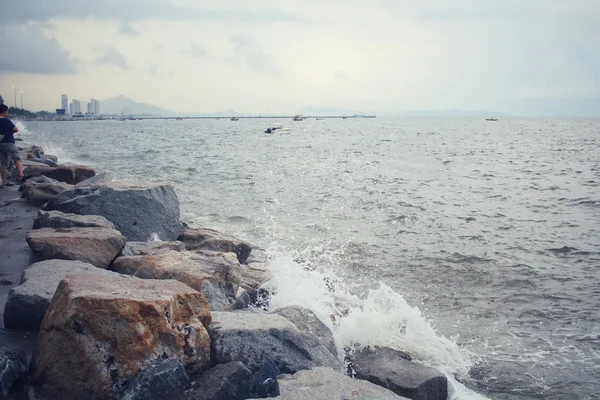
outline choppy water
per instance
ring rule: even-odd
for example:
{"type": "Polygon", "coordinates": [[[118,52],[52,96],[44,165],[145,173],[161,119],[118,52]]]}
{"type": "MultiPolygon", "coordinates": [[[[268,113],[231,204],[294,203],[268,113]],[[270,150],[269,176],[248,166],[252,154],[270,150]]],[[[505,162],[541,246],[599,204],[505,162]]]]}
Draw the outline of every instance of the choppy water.
{"type": "Polygon", "coordinates": [[[175,185],[181,201],[184,221],[219,229],[250,241],[269,257],[275,274],[273,304],[299,303],[308,306],[327,320],[330,313],[350,312],[332,326],[340,343],[385,344],[409,351],[418,360],[454,376],[454,398],[468,399],[478,397],[459,383],[491,399],[599,399],[600,386],[600,189],[600,120],[556,119],[509,119],[491,123],[476,119],[375,119],[281,121],[288,129],[268,136],[262,133],[274,120],[105,121],[26,124],[25,139],[38,142],[62,159],[111,171],[115,178],[133,181],[166,181],[175,185]]]}

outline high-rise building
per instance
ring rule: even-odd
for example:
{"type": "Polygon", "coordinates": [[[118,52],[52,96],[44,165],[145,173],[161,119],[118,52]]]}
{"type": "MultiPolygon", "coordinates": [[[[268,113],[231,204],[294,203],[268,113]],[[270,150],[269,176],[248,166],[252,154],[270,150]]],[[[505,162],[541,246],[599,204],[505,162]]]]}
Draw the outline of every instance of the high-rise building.
{"type": "Polygon", "coordinates": [[[81,113],[81,105],[79,100],[73,99],[71,105],[71,114],[76,114],[81,113]]]}
{"type": "Polygon", "coordinates": [[[5,103],[4,102],[4,101],[1,95],[0,96],[0,105],[5,103]]]}
{"type": "Polygon", "coordinates": [[[100,113],[100,103],[99,101],[95,99],[91,99],[92,108],[92,112],[96,115],[99,115],[100,113]]]}
{"type": "Polygon", "coordinates": [[[68,98],[66,94],[63,94],[61,97],[61,109],[67,110],[68,108],[68,98]]]}
{"type": "Polygon", "coordinates": [[[93,114],[93,104],[90,102],[91,103],[87,103],[87,113],[89,114],[93,114]]]}
{"type": "Polygon", "coordinates": [[[69,106],[69,112],[72,116],[73,115],[75,114],[74,109],[74,105],[72,102],[69,106]]]}

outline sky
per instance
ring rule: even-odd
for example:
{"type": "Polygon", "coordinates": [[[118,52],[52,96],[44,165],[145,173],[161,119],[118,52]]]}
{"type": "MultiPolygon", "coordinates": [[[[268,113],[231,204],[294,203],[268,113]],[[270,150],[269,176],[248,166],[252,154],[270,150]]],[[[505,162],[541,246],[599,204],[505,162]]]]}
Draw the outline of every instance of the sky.
{"type": "Polygon", "coordinates": [[[600,0],[252,0],[51,0],[1,0],[0,21],[0,93],[8,104],[14,103],[13,85],[17,88],[17,105],[23,96],[25,108],[35,110],[60,108],[60,94],[86,101],[122,95],[177,112],[211,112],[231,110],[259,113],[297,112],[307,107],[333,107],[370,112],[396,112],[420,110],[490,110],[523,116],[564,115],[600,117],[600,0]]]}

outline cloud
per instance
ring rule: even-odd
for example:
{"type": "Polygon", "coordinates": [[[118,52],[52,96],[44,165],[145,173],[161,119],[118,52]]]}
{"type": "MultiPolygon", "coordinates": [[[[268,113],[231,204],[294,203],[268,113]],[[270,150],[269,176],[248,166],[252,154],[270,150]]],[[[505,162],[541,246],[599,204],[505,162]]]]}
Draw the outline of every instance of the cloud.
{"type": "Polygon", "coordinates": [[[139,36],[139,32],[132,27],[131,25],[124,23],[122,23],[119,28],[119,34],[127,36],[131,36],[134,37],[139,36]]]}
{"type": "Polygon", "coordinates": [[[101,49],[103,54],[94,61],[98,64],[101,65],[115,66],[125,70],[128,69],[127,59],[118,51],[112,46],[108,46],[101,49]]]}
{"type": "Polygon", "coordinates": [[[281,75],[281,70],[276,65],[271,56],[265,53],[260,45],[255,42],[253,38],[247,35],[233,35],[230,39],[238,56],[242,58],[246,64],[259,73],[266,73],[272,76],[277,77],[281,75]]]}
{"type": "Polygon", "coordinates": [[[78,72],[78,62],[72,58],[67,50],[62,47],[54,37],[48,37],[37,27],[29,25],[17,27],[0,25],[0,35],[3,43],[0,47],[0,71],[23,73],[58,75],[70,75],[78,72]]]}
{"type": "Polygon", "coordinates": [[[192,56],[198,58],[203,58],[207,56],[207,51],[205,47],[203,46],[198,45],[194,44],[191,44],[190,48],[187,53],[192,56]]]}

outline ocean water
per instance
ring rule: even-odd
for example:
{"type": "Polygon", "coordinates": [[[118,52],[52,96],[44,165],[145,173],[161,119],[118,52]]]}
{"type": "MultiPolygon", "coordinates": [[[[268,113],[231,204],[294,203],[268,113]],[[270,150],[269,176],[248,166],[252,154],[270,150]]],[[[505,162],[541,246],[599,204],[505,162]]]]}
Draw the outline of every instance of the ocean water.
{"type": "Polygon", "coordinates": [[[24,123],[23,138],[40,145],[63,161],[85,164],[110,173],[114,179],[136,182],[166,182],[174,184],[181,202],[182,219],[191,225],[211,227],[237,236],[254,244],[256,253],[267,258],[274,273],[272,306],[298,304],[311,308],[332,328],[340,346],[386,345],[407,351],[419,362],[438,368],[450,377],[451,399],[599,399],[600,386],[600,120],[568,119],[507,119],[491,123],[482,119],[378,118],[294,122],[290,120],[163,120],[24,123]],[[279,121],[286,128],[268,136],[262,131],[279,121]]]}

